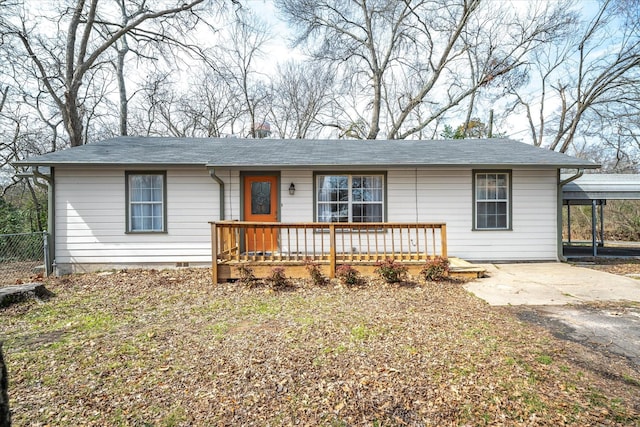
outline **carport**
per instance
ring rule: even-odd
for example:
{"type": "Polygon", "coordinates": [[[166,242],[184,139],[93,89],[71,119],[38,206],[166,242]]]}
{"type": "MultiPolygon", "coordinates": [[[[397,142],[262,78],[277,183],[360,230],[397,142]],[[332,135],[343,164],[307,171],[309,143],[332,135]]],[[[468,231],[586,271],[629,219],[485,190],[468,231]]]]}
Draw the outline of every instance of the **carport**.
{"type": "Polygon", "coordinates": [[[571,224],[571,206],[582,205],[591,205],[591,256],[598,256],[598,248],[604,248],[604,207],[608,200],[640,200],[640,175],[636,174],[586,174],[564,185],[562,190],[563,206],[567,206],[567,215],[568,237],[566,242],[567,247],[572,247],[571,224]]]}

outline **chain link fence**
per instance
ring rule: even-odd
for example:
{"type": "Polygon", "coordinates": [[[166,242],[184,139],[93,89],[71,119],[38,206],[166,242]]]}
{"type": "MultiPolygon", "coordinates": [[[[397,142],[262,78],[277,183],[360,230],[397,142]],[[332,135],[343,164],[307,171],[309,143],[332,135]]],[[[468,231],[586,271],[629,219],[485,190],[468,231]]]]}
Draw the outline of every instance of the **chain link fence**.
{"type": "Polygon", "coordinates": [[[33,233],[5,234],[0,234],[0,287],[5,286],[37,281],[41,281],[46,272],[48,245],[48,236],[46,232],[35,232],[33,233]]]}

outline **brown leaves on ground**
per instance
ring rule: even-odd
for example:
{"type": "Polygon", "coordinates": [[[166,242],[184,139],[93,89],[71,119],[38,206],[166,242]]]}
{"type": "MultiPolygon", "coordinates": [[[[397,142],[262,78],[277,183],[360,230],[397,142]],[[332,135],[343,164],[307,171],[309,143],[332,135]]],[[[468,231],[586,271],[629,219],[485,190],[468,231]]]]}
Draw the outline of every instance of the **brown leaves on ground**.
{"type": "Polygon", "coordinates": [[[575,358],[581,346],[556,340],[545,331],[520,322],[508,311],[490,307],[455,283],[423,283],[388,285],[376,280],[352,289],[336,284],[316,288],[303,280],[292,290],[277,293],[264,287],[249,289],[235,284],[211,285],[209,270],[137,271],[79,275],[49,280],[46,286],[57,295],[46,303],[28,302],[0,311],[0,332],[5,340],[5,354],[9,368],[11,404],[15,425],[165,425],[338,425],[418,426],[423,425],[640,425],[640,372],[622,360],[595,360],[586,365],[575,358]]]}
{"type": "Polygon", "coordinates": [[[620,275],[640,275],[640,259],[626,258],[586,258],[579,261],[580,266],[594,269],[620,275]]]}

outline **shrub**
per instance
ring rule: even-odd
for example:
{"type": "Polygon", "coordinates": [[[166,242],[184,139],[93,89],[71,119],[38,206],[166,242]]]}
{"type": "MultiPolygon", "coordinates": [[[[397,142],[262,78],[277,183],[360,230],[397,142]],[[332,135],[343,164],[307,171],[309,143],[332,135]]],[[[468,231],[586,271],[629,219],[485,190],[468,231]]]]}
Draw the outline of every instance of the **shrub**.
{"type": "Polygon", "coordinates": [[[266,280],[270,287],[274,290],[279,290],[284,289],[290,286],[289,281],[285,274],[285,269],[282,267],[273,267],[270,274],[266,279],[266,280]]]}
{"type": "Polygon", "coordinates": [[[250,287],[250,288],[256,285],[258,281],[254,273],[253,269],[245,265],[238,265],[237,269],[239,276],[239,282],[245,286],[250,287]]]}
{"type": "Polygon", "coordinates": [[[379,275],[385,282],[390,283],[394,283],[401,282],[404,278],[408,271],[408,267],[399,263],[396,263],[393,259],[389,258],[382,262],[375,263],[377,267],[374,272],[379,275]]]}
{"type": "Polygon", "coordinates": [[[449,263],[448,259],[438,256],[428,260],[422,269],[421,274],[426,281],[439,281],[444,279],[449,276],[449,263]]]}
{"type": "Polygon", "coordinates": [[[310,275],[314,285],[317,286],[324,286],[327,282],[327,277],[324,276],[320,268],[319,264],[315,263],[311,260],[305,260],[305,268],[310,275]]]}
{"type": "Polygon", "coordinates": [[[361,281],[361,279],[358,271],[350,265],[344,264],[336,269],[336,277],[344,284],[350,286],[358,285],[361,281]]]}

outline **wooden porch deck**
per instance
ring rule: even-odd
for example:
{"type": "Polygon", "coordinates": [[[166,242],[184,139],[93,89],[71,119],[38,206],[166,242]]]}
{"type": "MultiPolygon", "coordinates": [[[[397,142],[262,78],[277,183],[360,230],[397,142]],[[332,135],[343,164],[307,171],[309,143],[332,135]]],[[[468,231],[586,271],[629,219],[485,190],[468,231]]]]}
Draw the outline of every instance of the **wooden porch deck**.
{"type": "MultiPolygon", "coordinates": [[[[257,277],[266,277],[273,267],[285,267],[287,276],[295,278],[307,278],[308,274],[303,264],[307,261],[316,262],[327,277],[334,278],[337,266],[349,264],[365,275],[373,275],[378,262],[392,259],[407,266],[410,274],[417,275],[427,260],[439,256],[447,259],[446,224],[442,223],[267,223],[232,221],[211,222],[212,244],[212,278],[214,283],[238,277],[237,266],[242,265],[251,267],[257,277]]],[[[457,258],[449,258],[452,277],[480,277],[485,270],[457,258]]]]}

